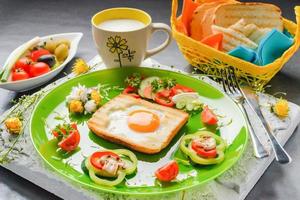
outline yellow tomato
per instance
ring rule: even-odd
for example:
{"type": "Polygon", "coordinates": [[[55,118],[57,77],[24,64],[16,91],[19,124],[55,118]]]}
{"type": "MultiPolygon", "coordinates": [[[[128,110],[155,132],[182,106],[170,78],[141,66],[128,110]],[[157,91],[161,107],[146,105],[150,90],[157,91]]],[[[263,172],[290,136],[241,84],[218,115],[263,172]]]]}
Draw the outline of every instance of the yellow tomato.
{"type": "Polygon", "coordinates": [[[6,119],[4,123],[6,127],[9,132],[9,133],[14,134],[19,134],[22,128],[22,123],[20,119],[16,117],[13,117],[6,119]]]}
{"type": "Polygon", "coordinates": [[[101,101],[101,97],[98,91],[96,90],[92,90],[91,95],[91,99],[95,101],[97,105],[99,105],[101,101]]]}
{"type": "Polygon", "coordinates": [[[84,110],[83,103],[81,101],[77,100],[72,100],[71,102],[70,100],[69,107],[69,111],[72,113],[82,113],[84,110]]]}

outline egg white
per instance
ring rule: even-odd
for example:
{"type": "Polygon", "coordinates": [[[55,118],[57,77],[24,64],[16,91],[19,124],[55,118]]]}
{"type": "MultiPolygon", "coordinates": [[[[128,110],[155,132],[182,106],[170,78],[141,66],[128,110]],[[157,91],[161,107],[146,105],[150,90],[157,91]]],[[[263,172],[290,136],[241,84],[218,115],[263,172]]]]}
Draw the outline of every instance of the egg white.
{"type": "Polygon", "coordinates": [[[112,111],[108,116],[109,120],[109,124],[107,128],[107,131],[115,135],[119,135],[123,137],[126,137],[139,142],[154,142],[158,140],[159,140],[159,136],[163,130],[163,123],[165,116],[166,116],[164,112],[157,110],[150,109],[142,106],[135,105],[122,109],[117,109],[112,111]],[[159,127],[154,131],[150,132],[139,132],[131,129],[128,125],[128,118],[131,112],[132,112],[138,110],[142,110],[149,111],[155,114],[159,117],[160,123],[159,127]]]}

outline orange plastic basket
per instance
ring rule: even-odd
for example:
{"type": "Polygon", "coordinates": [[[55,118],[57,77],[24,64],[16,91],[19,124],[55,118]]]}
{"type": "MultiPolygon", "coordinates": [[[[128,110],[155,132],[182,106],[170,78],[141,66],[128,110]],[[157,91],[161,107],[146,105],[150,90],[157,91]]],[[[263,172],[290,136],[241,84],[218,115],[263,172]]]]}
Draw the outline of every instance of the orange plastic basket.
{"type": "MultiPolygon", "coordinates": [[[[249,85],[258,90],[262,89],[264,85],[268,83],[272,78],[283,66],[292,56],[298,49],[300,44],[300,6],[295,7],[296,18],[297,24],[284,18],[283,20],[284,26],[290,33],[294,35],[294,44],[279,58],[274,61],[274,62],[264,66],[258,66],[249,62],[234,57],[203,44],[202,43],[191,38],[180,32],[176,28],[176,24],[178,20],[177,14],[178,4],[178,0],[173,0],[172,4],[171,23],[172,30],[173,36],[177,43],[180,50],[186,59],[191,65],[196,67],[202,71],[203,73],[217,77],[219,73],[219,69],[231,66],[235,68],[237,75],[241,80],[246,81],[249,85]]],[[[207,0],[203,0],[204,3],[207,0]]]]}

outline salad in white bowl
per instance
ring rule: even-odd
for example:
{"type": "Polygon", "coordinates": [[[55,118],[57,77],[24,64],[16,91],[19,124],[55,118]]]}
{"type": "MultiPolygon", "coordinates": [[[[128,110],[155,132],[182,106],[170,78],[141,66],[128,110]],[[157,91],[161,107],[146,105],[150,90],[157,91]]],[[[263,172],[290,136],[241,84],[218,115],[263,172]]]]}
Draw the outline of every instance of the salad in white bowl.
{"type": "Polygon", "coordinates": [[[61,34],[58,34],[41,37],[36,37],[20,46],[11,53],[2,68],[0,68],[0,88],[20,92],[29,90],[37,87],[47,82],[56,76],[76,54],[78,45],[82,37],[83,33],[65,33],[61,34]]]}

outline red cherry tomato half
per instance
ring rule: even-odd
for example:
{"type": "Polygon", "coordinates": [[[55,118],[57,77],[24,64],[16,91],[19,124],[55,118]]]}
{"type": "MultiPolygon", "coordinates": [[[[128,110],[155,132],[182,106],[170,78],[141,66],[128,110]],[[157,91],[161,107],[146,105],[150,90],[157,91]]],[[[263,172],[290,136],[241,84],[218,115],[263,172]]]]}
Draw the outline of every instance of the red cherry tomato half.
{"type": "Polygon", "coordinates": [[[61,130],[62,134],[66,135],[64,134],[67,134],[67,132],[64,128],[60,128],[60,132],[61,130]]]}
{"type": "Polygon", "coordinates": [[[53,130],[52,132],[53,136],[57,138],[58,136],[59,138],[59,133],[58,132],[53,130]]]}
{"type": "Polygon", "coordinates": [[[29,73],[29,72],[31,65],[32,61],[28,58],[26,57],[22,57],[24,58],[21,58],[16,62],[14,67],[13,70],[14,71],[18,69],[21,69],[28,73],[29,73]]]}
{"type": "Polygon", "coordinates": [[[36,62],[38,63],[33,64],[30,69],[30,72],[29,73],[31,77],[36,77],[44,74],[49,72],[51,70],[49,66],[50,65],[45,64],[47,63],[40,62],[36,62]]]}
{"type": "Polygon", "coordinates": [[[48,50],[44,49],[40,49],[32,51],[30,56],[33,61],[36,62],[37,62],[37,61],[40,57],[44,55],[48,55],[51,54],[48,50]]]}
{"type": "Polygon", "coordinates": [[[158,169],[155,173],[156,178],[161,181],[166,182],[168,182],[174,180],[177,176],[179,172],[179,167],[176,161],[172,161],[170,162],[164,166],[158,169]]]}
{"type": "Polygon", "coordinates": [[[77,125],[76,123],[72,123],[71,126],[73,129],[78,130],[77,125]]]}
{"type": "Polygon", "coordinates": [[[28,73],[22,69],[17,69],[13,72],[12,73],[12,81],[16,81],[29,79],[30,77],[28,73]]]}
{"type": "Polygon", "coordinates": [[[123,94],[129,95],[135,98],[140,98],[140,96],[134,92],[137,90],[133,87],[129,86],[127,86],[122,93],[123,94]]]}
{"type": "Polygon", "coordinates": [[[69,152],[75,150],[77,147],[80,141],[80,135],[78,131],[76,130],[71,130],[69,135],[60,142],[59,142],[58,146],[65,151],[69,152]]]}
{"type": "Polygon", "coordinates": [[[100,162],[100,158],[104,156],[110,156],[116,158],[114,159],[118,159],[120,158],[119,155],[115,154],[114,152],[108,151],[103,151],[101,152],[96,152],[91,155],[90,161],[93,166],[98,169],[102,169],[103,167],[103,166],[100,162]]]}
{"type": "Polygon", "coordinates": [[[195,91],[191,88],[178,84],[175,85],[175,86],[171,88],[171,96],[175,96],[176,94],[189,92],[193,92],[195,91]]]}
{"type": "Polygon", "coordinates": [[[169,107],[173,107],[175,104],[172,100],[170,94],[171,94],[170,90],[163,90],[161,91],[156,93],[155,98],[154,96],[154,101],[159,104],[165,106],[169,107]]]}
{"type": "Polygon", "coordinates": [[[201,114],[201,118],[202,122],[208,125],[216,125],[218,121],[217,116],[212,112],[214,111],[210,110],[207,106],[205,107],[204,108],[201,114]]]}
{"type": "Polygon", "coordinates": [[[193,141],[192,142],[192,149],[200,156],[206,158],[214,158],[217,156],[217,152],[216,149],[206,150],[200,146],[199,146],[197,142],[193,141]]]}

